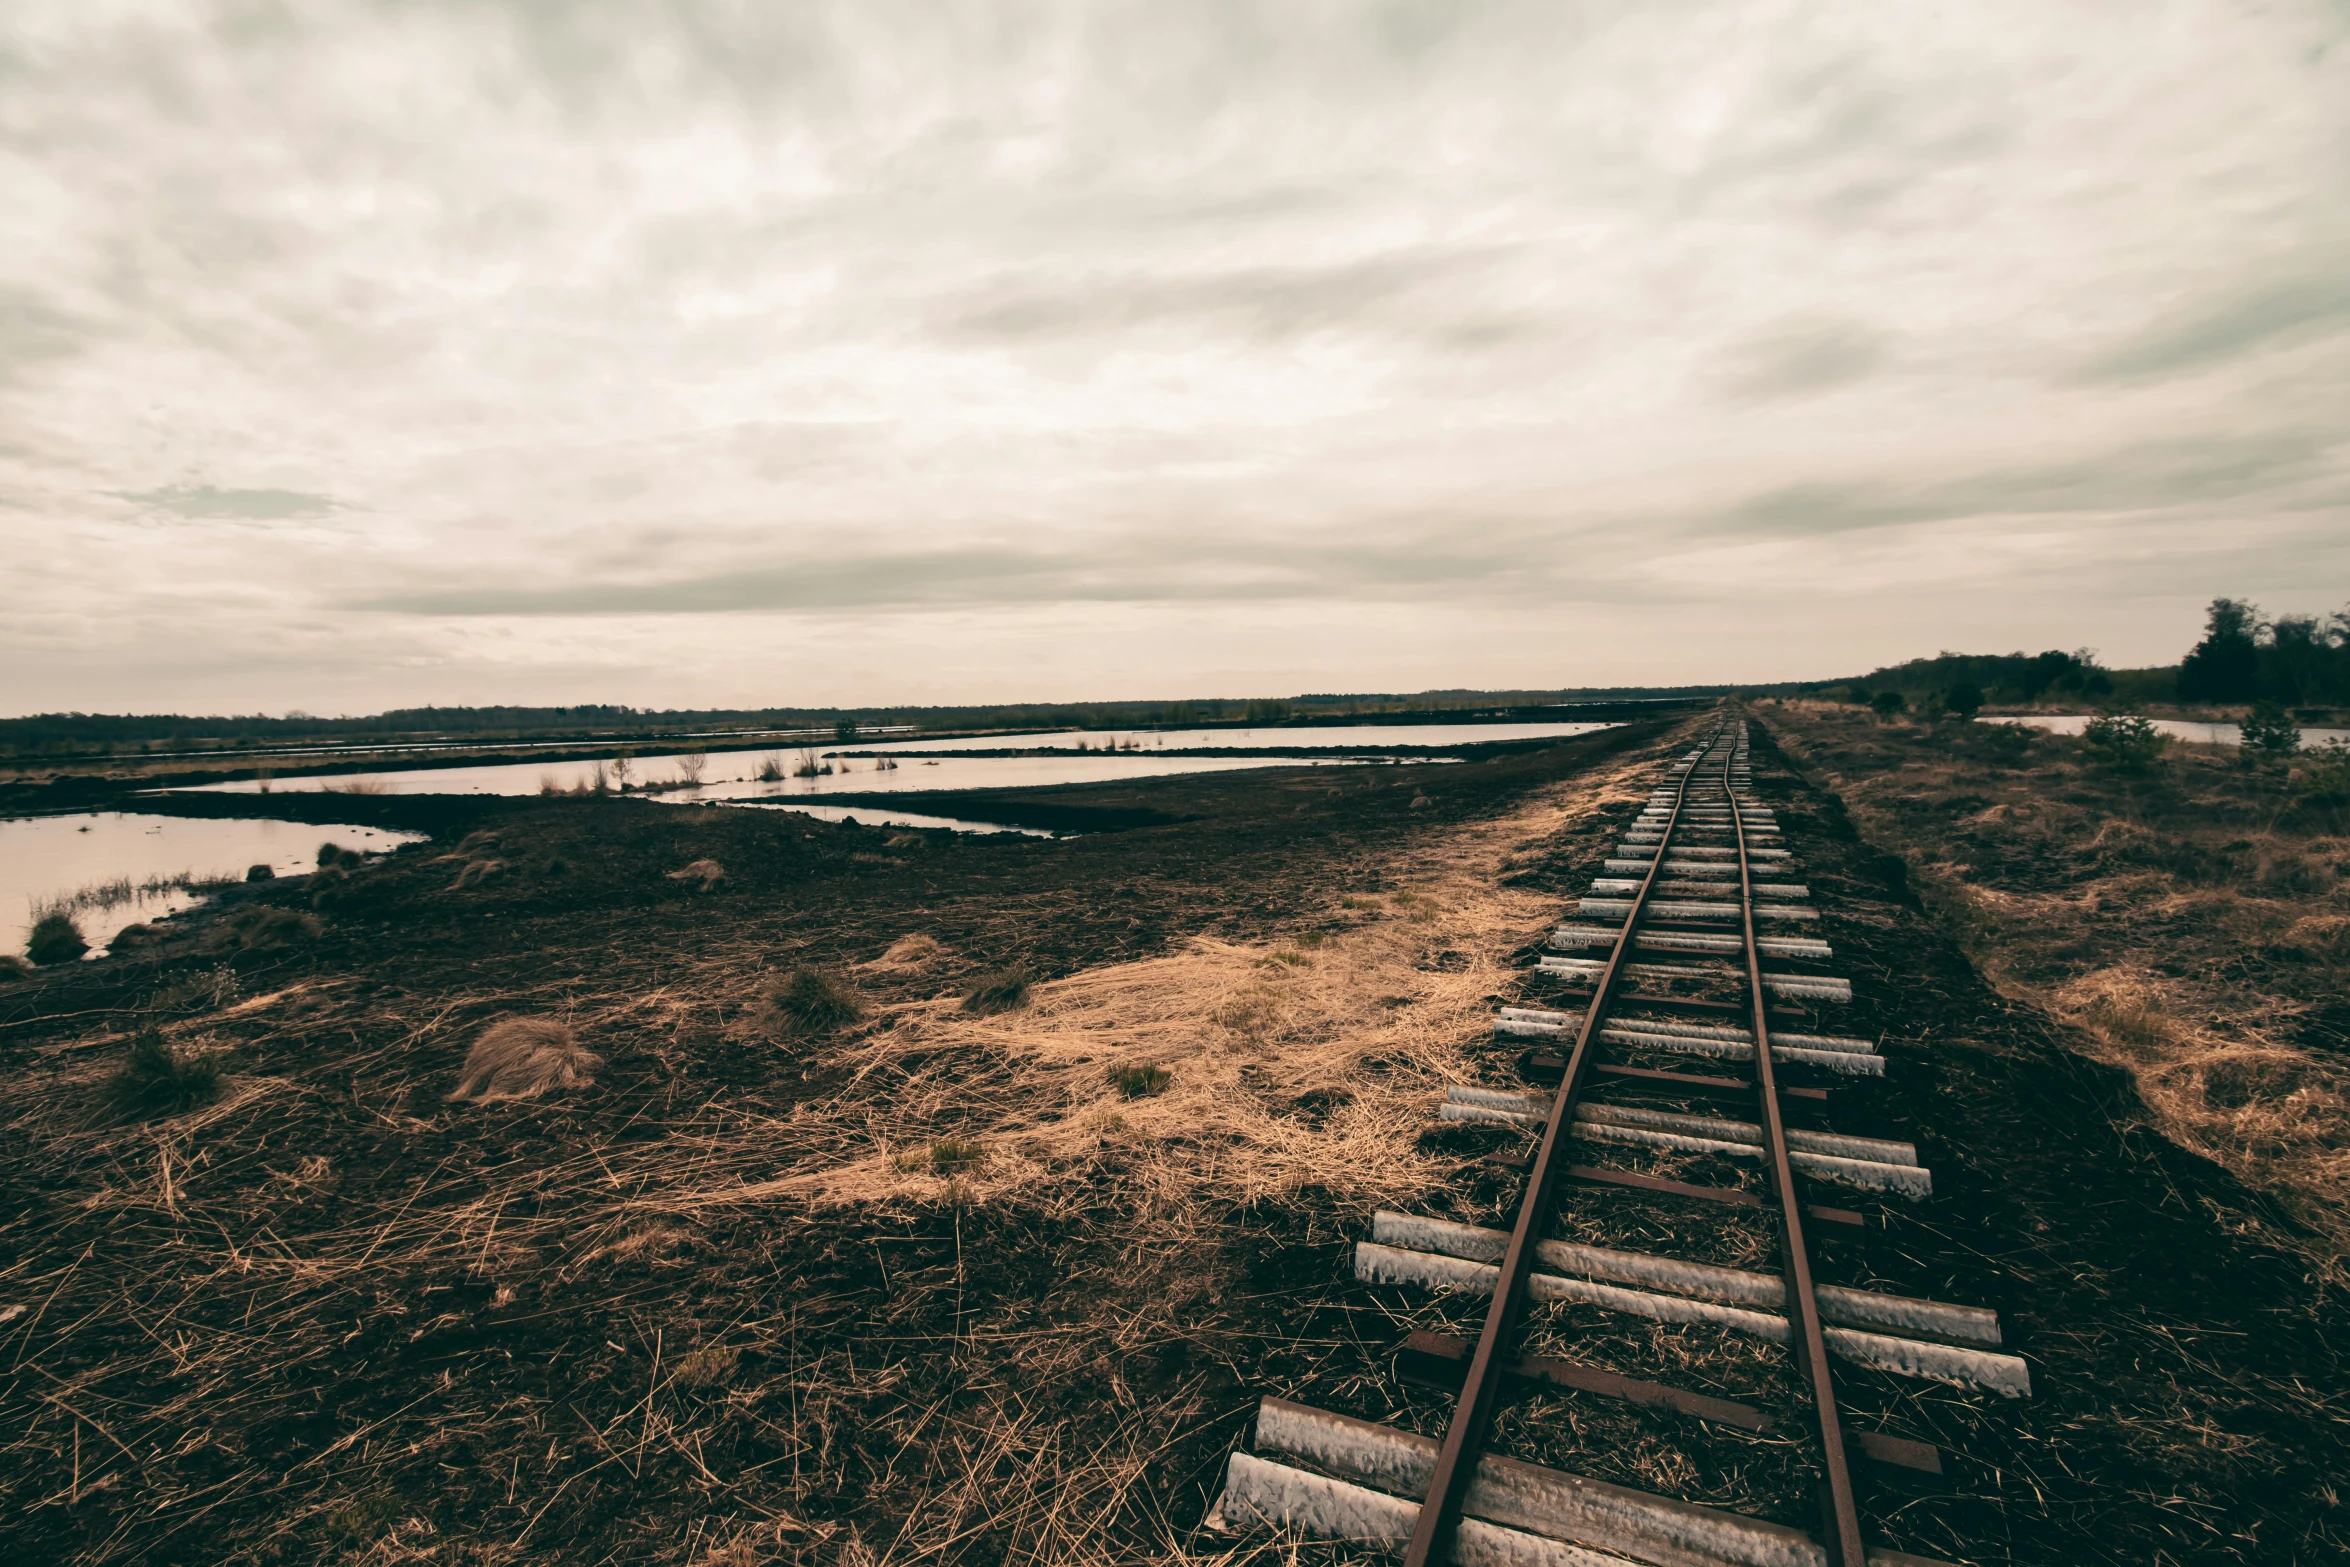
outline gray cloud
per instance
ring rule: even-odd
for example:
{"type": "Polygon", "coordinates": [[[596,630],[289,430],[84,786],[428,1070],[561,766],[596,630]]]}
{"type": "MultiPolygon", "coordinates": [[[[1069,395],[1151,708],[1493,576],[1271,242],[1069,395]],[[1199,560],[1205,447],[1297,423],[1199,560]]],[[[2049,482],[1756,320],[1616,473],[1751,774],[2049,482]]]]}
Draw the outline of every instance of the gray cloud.
{"type": "Polygon", "coordinates": [[[1939,13],[1857,0],[1601,8],[1502,0],[1323,6],[684,0],[331,0],[292,9],[214,0],[129,12],[30,0],[1,9],[0,546],[33,584],[0,620],[0,705],[350,705],[612,692],[667,702],[1053,693],[1100,681],[1304,688],[1715,676],[1795,647],[1833,672],[1940,645],[2100,642],[2115,659],[2169,657],[2215,591],[2301,609],[2328,531],[2350,535],[2350,299],[2338,194],[2350,184],[2350,58],[2337,17],[2181,0],[2157,50],[2129,12],[2001,0],[1939,13]],[[1656,602],[1700,610],[1672,640],[1639,634],[1656,602]],[[2126,614],[2104,564],[2131,561],[2126,614]]]}
{"type": "Polygon", "coordinates": [[[1734,350],[1724,380],[1725,393],[1738,400],[1764,401],[1815,394],[1854,383],[1875,373],[1887,360],[1886,336],[1860,323],[1835,320],[1793,322],[1734,350]]]}
{"type": "Polygon", "coordinates": [[[2089,380],[2127,382],[2201,371],[2240,356],[2350,332],[2350,254],[2344,254],[2332,267],[2299,276],[2241,284],[2193,309],[2167,317],[2089,363],[2081,373],[2089,380]]]}
{"type": "Polygon", "coordinates": [[[1934,522],[1972,522],[2053,514],[2122,513],[2269,497],[2300,481],[2341,472],[2327,461],[2334,442],[2304,431],[2290,431],[2230,438],[2198,437],[2129,446],[2053,464],[2023,466],[1910,484],[1871,480],[1820,480],[1772,488],[1700,521],[1696,532],[1817,536],[1934,522]]]}
{"type": "Polygon", "coordinates": [[[349,609],[432,616],[659,615],[795,610],[851,611],[1008,604],[1259,602],[1277,600],[1375,600],[1421,597],[1471,584],[1510,585],[1541,573],[1513,529],[1492,528],[1467,548],[1455,536],[1430,534],[1402,540],[1327,540],[1308,544],[1152,537],[1056,551],[1002,545],[888,552],[847,549],[789,564],[754,563],[683,577],[638,576],[555,585],[441,584],[351,599],[349,609]]]}
{"type": "Polygon", "coordinates": [[[332,497],[278,489],[227,489],[206,485],[179,484],[144,492],[109,491],[117,498],[171,512],[188,519],[274,521],[319,518],[342,509],[332,497]]]}

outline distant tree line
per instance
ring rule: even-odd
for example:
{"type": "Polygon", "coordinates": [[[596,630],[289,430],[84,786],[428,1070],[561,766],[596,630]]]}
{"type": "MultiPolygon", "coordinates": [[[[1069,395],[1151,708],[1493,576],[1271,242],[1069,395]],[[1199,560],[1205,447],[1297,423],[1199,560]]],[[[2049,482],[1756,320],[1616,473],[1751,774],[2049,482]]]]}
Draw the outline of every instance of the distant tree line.
{"type": "Polygon", "coordinates": [[[2185,656],[2177,672],[2176,691],[2181,701],[2236,703],[2265,701],[2302,706],[2350,702],[2350,609],[2329,616],[2287,615],[2268,620],[2250,602],[2223,597],[2211,601],[2205,635],[2185,656]]]}

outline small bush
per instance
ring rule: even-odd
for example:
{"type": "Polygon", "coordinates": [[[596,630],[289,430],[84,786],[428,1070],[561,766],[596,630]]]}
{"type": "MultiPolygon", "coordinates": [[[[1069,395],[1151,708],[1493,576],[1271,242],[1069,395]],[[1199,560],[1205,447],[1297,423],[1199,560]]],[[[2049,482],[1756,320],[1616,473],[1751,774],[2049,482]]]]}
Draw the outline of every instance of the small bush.
{"type": "Polygon", "coordinates": [[[1889,719],[1903,712],[1907,705],[1900,692],[1888,690],[1877,692],[1868,699],[1868,707],[1881,718],[1889,719]]]}
{"type": "Polygon", "coordinates": [[[1164,1091],[1171,1082],[1171,1075],[1165,1068],[1155,1065],[1130,1065],[1110,1067],[1108,1075],[1113,1086],[1123,1098],[1130,1100],[1154,1096],[1164,1091]]]}
{"type": "Polygon", "coordinates": [[[1943,704],[1947,711],[1963,720],[1971,720],[1983,705],[1984,695],[1980,688],[1970,683],[1962,682],[1951,687],[1941,695],[1943,704]]]}
{"type": "Polygon", "coordinates": [[[757,765],[755,776],[758,782],[781,782],[786,776],[786,770],[783,758],[778,754],[769,754],[762,757],[757,765]]]}
{"type": "Polygon", "coordinates": [[[2168,738],[2149,720],[2135,713],[2104,713],[2088,722],[2081,739],[2094,763],[2115,772],[2140,773],[2148,770],[2161,755],[2168,738]]]}
{"type": "Polygon", "coordinates": [[[11,954],[0,955],[0,986],[15,984],[31,979],[35,973],[34,966],[24,958],[11,954]]]}
{"type": "Polygon", "coordinates": [[[2336,740],[2315,751],[2304,753],[2291,775],[2290,796],[2294,804],[2305,808],[2337,811],[2350,809],[2350,746],[2336,740]]]}
{"type": "Polygon", "coordinates": [[[90,949],[72,915],[59,909],[40,915],[31,929],[27,946],[27,955],[33,963],[45,966],[77,961],[90,949]]]}
{"type": "Polygon", "coordinates": [[[837,977],[819,969],[801,966],[769,986],[765,1008],[774,1025],[786,1032],[809,1034],[825,1032],[858,1020],[864,1012],[855,992],[837,977]]]}
{"type": "Polygon", "coordinates": [[[347,863],[356,861],[359,857],[331,841],[321,842],[316,857],[316,865],[322,869],[341,866],[347,863]]]}
{"type": "Polygon", "coordinates": [[[266,863],[256,863],[249,866],[244,878],[248,882],[261,882],[275,879],[274,867],[266,863]]]}
{"type": "Polygon", "coordinates": [[[2239,757],[2248,763],[2287,763],[2301,749],[2302,733],[2283,707],[2272,701],[2264,701],[2255,705],[2240,725],[2239,757]]]}
{"type": "Polygon", "coordinates": [[[969,1012],[987,1014],[1015,1010],[1029,1001],[1030,984],[1026,976],[1015,971],[1004,971],[983,978],[963,999],[962,1009],[969,1012]]]}
{"type": "Polygon", "coordinates": [[[173,1049],[158,1029],[147,1028],[136,1037],[125,1063],[108,1082],[108,1097],[117,1113],[127,1118],[146,1119],[180,1113],[212,1099],[218,1093],[219,1069],[210,1058],[186,1056],[173,1049]]]}

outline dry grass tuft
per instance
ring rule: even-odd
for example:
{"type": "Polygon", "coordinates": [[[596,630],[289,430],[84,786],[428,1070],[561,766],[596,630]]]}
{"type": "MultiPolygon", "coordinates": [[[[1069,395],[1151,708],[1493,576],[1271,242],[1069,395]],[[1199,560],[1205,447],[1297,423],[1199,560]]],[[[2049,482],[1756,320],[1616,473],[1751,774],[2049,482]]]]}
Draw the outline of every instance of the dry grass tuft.
{"type": "Polygon", "coordinates": [[[483,1033],[469,1053],[456,1088],[446,1097],[453,1101],[482,1103],[529,1098],[590,1085],[602,1058],[579,1046],[570,1027],[548,1018],[511,1018],[493,1025],[483,1033]]]}
{"type": "Polygon", "coordinates": [[[863,1006],[855,992],[844,982],[821,969],[801,967],[769,985],[761,1015],[767,1030],[776,1033],[806,1035],[828,1032],[858,1020],[863,1014],[863,1006]]]}
{"type": "Polygon", "coordinates": [[[675,1382],[684,1387],[698,1389],[720,1385],[731,1378],[740,1361],[740,1348],[722,1345],[709,1345],[695,1350],[680,1359],[674,1373],[675,1382]]]}
{"type": "Polygon", "coordinates": [[[214,928],[212,946],[254,953],[285,950],[317,936],[324,926],[317,916],[275,906],[262,906],[243,910],[214,928]]]}
{"type": "Polygon", "coordinates": [[[105,1087],[110,1108],[123,1119],[148,1119],[179,1114],[215,1098],[219,1093],[220,1075],[217,1063],[208,1057],[183,1054],[168,1043],[160,1030],[149,1028],[141,1031],[134,1041],[126,1061],[105,1087]]]}
{"type": "Polygon", "coordinates": [[[706,858],[693,861],[681,869],[667,873],[667,879],[693,883],[692,890],[706,893],[714,890],[726,880],[726,871],[717,861],[706,858]]]}
{"type": "Polygon", "coordinates": [[[0,985],[9,985],[29,980],[35,976],[34,966],[26,959],[12,954],[0,955],[0,985]]]}
{"type": "Polygon", "coordinates": [[[507,867],[504,861],[496,859],[476,859],[467,863],[447,890],[456,891],[483,884],[499,877],[505,873],[507,867]]]}
{"type": "Polygon", "coordinates": [[[969,1013],[990,1014],[1015,1010],[1027,1005],[1030,998],[1030,983],[1026,976],[1015,972],[1002,972],[983,977],[962,999],[962,1009],[969,1013]]]}
{"type": "Polygon", "coordinates": [[[34,964],[47,966],[78,961],[88,950],[88,944],[70,913],[53,910],[40,916],[32,926],[27,947],[27,955],[34,964]]]}
{"type": "Polygon", "coordinates": [[[899,938],[879,958],[860,966],[873,971],[904,971],[921,969],[945,956],[947,951],[944,945],[928,935],[916,933],[899,938]]]}
{"type": "Polygon", "coordinates": [[[1111,1082],[1123,1098],[1130,1100],[1151,1097],[1164,1091],[1172,1081],[1171,1075],[1165,1068],[1155,1065],[1125,1065],[1111,1067],[1109,1074],[1111,1082]]]}

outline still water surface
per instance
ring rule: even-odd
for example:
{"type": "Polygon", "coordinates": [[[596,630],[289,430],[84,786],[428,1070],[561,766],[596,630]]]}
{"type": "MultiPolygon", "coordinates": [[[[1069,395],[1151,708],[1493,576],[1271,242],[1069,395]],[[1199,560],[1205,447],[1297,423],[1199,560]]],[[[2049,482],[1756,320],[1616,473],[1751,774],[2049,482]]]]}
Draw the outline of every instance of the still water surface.
{"type": "MultiPolygon", "coordinates": [[[[2234,723],[2160,719],[2152,719],[2152,723],[2158,731],[2182,741],[2233,746],[2241,743],[2239,726],[2234,723]]],[[[1981,721],[2024,725],[2060,735],[2080,735],[2093,715],[2016,715],[1987,717],[1981,721]]],[[[2331,743],[2350,744],[2350,729],[2305,728],[2301,731],[2305,748],[2315,748],[2331,743]]]]}

